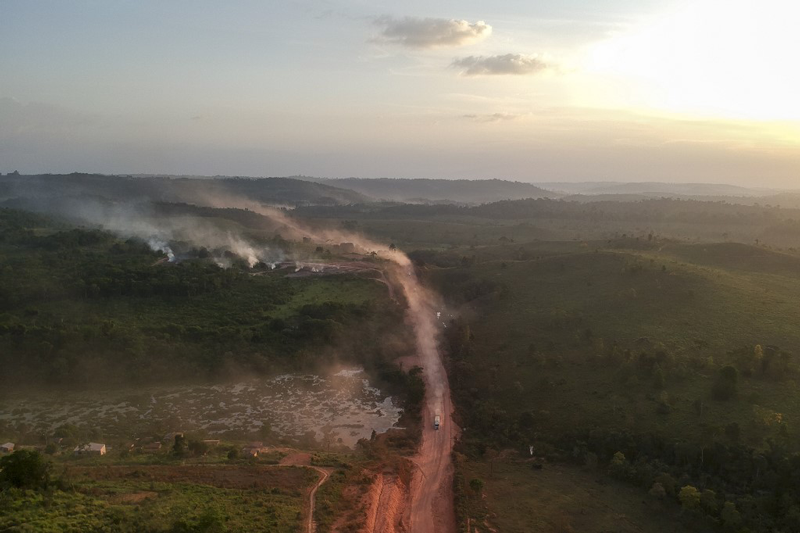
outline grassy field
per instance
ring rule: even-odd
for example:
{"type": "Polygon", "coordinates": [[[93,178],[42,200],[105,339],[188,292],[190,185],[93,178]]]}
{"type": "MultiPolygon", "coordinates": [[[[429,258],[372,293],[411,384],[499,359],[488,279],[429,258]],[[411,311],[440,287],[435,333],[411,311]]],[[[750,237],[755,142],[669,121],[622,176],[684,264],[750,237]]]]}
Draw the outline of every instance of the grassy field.
{"type": "Polygon", "coordinates": [[[295,533],[301,526],[307,492],[318,478],[313,471],[298,467],[222,466],[149,466],[72,468],[60,475],[67,489],[41,492],[10,490],[0,493],[0,530],[26,532],[145,531],[261,531],[295,533]]]}
{"type": "Polygon", "coordinates": [[[530,462],[497,460],[491,465],[484,462],[458,462],[458,468],[462,483],[461,492],[469,510],[470,533],[488,533],[495,531],[506,533],[566,533],[570,532],[593,533],[650,533],[705,532],[714,530],[693,517],[681,516],[681,508],[674,503],[656,498],[624,484],[608,479],[597,473],[561,465],[546,465],[540,470],[533,470],[530,462]],[[469,482],[476,479],[483,481],[483,488],[477,491],[469,486],[469,482]]]}

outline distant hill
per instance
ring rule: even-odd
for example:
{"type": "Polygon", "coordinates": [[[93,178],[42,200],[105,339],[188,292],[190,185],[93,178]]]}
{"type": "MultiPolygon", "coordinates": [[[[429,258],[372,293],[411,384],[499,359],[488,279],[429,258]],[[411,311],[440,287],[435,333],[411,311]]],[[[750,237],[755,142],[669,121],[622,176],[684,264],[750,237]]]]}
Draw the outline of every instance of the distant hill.
{"type": "Polygon", "coordinates": [[[680,196],[684,197],[711,196],[723,197],[727,196],[750,197],[764,196],[775,193],[775,190],[743,187],[725,184],[642,182],[634,183],[612,182],[592,182],[570,183],[549,182],[547,183],[537,183],[540,187],[570,194],[593,195],[630,195],[653,196],[680,196]]]}
{"type": "Polygon", "coordinates": [[[144,199],[160,202],[184,202],[206,204],[218,200],[242,198],[272,205],[340,205],[369,202],[370,198],[354,191],[320,183],[287,178],[254,178],[142,177],[73,173],[64,175],[25,175],[13,174],[0,176],[0,199],[17,197],[32,198],[45,198],[75,196],[89,196],[112,200],[128,200],[144,199]]]}
{"type": "Polygon", "coordinates": [[[786,192],[757,198],[756,201],[761,205],[779,206],[789,208],[800,208],[800,192],[786,192]]]}
{"type": "Polygon", "coordinates": [[[448,203],[478,204],[506,200],[537,198],[556,198],[562,195],[541,188],[531,184],[497,179],[487,180],[408,179],[391,179],[387,178],[377,179],[348,178],[334,179],[299,177],[316,183],[325,184],[349,189],[376,199],[412,203],[448,203]]]}

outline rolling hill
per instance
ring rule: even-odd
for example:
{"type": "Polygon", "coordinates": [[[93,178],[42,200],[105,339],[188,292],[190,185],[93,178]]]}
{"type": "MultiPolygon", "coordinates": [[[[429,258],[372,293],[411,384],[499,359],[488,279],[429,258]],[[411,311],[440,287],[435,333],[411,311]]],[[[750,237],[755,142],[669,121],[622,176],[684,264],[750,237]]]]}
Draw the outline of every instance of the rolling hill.
{"type": "Polygon", "coordinates": [[[315,182],[349,189],[376,199],[394,201],[416,203],[455,203],[476,204],[507,200],[534,198],[555,198],[561,195],[527,183],[501,180],[497,179],[485,180],[406,179],[372,179],[350,178],[334,179],[312,178],[302,178],[315,182]]]}

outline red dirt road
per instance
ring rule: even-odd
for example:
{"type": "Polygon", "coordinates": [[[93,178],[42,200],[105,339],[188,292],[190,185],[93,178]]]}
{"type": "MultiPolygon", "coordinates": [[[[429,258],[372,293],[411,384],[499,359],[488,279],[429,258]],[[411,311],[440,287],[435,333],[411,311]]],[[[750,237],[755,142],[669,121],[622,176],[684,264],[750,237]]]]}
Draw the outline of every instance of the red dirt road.
{"type": "Polygon", "coordinates": [[[458,429],[452,421],[452,410],[450,400],[449,388],[445,383],[445,393],[441,412],[437,411],[438,407],[429,398],[423,414],[423,429],[421,445],[417,455],[413,459],[418,468],[411,483],[411,500],[409,521],[410,533],[454,533],[456,528],[452,486],[453,478],[453,469],[451,461],[451,453],[454,439],[457,435],[458,429]],[[435,414],[441,414],[440,430],[434,430],[433,421],[435,414]]]}
{"type": "Polygon", "coordinates": [[[459,430],[452,420],[452,409],[449,384],[438,345],[439,323],[436,312],[437,298],[420,285],[413,269],[409,268],[397,278],[403,289],[408,301],[408,315],[416,334],[418,362],[423,369],[423,377],[426,387],[425,404],[423,408],[423,425],[420,449],[413,459],[416,466],[410,487],[410,503],[406,510],[404,521],[411,533],[455,533],[456,529],[452,486],[453,472],[451,452],[459,430]],[[434,429],[433,422],[436,414],[441,416],[440,430],[434,429]]]}

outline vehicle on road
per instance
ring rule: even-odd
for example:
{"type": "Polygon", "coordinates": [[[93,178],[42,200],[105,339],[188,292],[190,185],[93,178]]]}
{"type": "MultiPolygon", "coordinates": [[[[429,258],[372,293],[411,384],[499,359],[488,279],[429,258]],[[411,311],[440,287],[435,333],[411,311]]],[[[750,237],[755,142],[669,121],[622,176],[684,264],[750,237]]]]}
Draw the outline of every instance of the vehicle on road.
{"type": "Polygon", "coordinates": [[[440,426],[440,424],[441,418],[440,420],[440,415],[435,415],[434,420],[434,429],[438,430],[440,426]]]}

